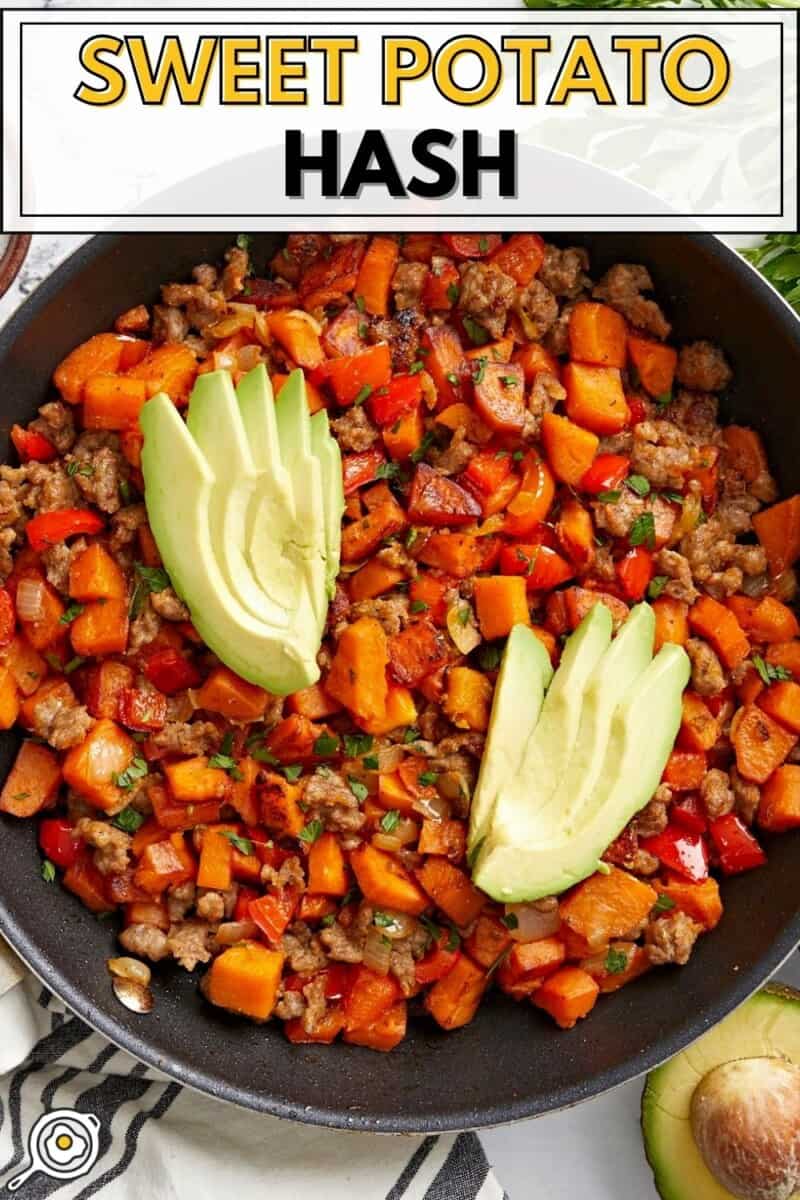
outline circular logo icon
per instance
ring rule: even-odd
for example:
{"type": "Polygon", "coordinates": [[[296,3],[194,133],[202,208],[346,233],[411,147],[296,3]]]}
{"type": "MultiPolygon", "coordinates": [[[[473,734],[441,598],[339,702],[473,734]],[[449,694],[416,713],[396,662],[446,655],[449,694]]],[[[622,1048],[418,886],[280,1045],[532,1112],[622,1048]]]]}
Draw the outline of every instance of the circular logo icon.
{"type": "Polygon", "coordinates": [[[88,1173],[96,1161],[99,1153],[99,1138],[100,1122],[96,1116],[67,1109],[58,1109],[43,1114],[32,1127],[28,1140],[29,1165],[6,1185],[9,1192],[15,1192],[35,1173],[40,1172],[51,1178],[62,1180],[76,1179],[88,1173]]]}

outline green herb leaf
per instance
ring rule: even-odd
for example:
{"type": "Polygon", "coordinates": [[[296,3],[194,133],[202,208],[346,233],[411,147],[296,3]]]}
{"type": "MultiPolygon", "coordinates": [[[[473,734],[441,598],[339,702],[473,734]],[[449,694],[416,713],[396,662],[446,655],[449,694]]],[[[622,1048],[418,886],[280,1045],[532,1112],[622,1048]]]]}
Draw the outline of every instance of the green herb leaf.
{"type": "Polygon", "coordinates": [[[468,604],[464,604],[459,607],[456,614],[457,621],[462,626],[466,626],[470,621],[472,610],[468,604]]]}
{"type": "Polygon", "coordinates": [[[403,741],[406,745],[412,743],[420,739],[421,735],[419,730],[416,727],[410,726],[405,729],[403,736],[403,741]]]}
{"type": "Polygon", "coordinates": [[[354,400],[354,404],[358,406],[364,403],[372,393],[372,386],[368,384],[364,384],[357,394],[354,400]]]}
{"type": "Polygon", "coordinates": [[[502,923],[510,930],[518,929],[519,923],[518,917],[513,913],[506,913],[501,919],[502,923]]]}
{"type": "Polygon", "coordinates": [[[298,836],[301,841],[308,844],[313,844],[323,832],[323,822],[319,819],[314,819],[307,824],[300,832],[298,836]]]}
{"type": "Polygon", "coordinates": [[[761,656],[754,653],[751,657],[751,662],[762,680],[767,687],[776,682],[783,681],[787,681],[792,679],[792,674],[789,669],[781,665],[774,665],[769,663],[761,656]]]}
{"type": "Polygon", "coordinates": [[[442,932],[442,928],[427,915],[423,914],[419,919],[421,924],[428,935],[429,943],[436,942],[440,939],[442,932]]]}
{"type": "Polygon", "coordinates": [[[364,768],[368,770],[379,770],[379,760],[376,756],[368,755],[363,758],[362,761],[364,768]]]}
{"type": "Polygon", "coordinates": [[[294,782],[299,778],[302,773],[302,765],[298,764],[292,764],[294,765],[284,766],[281,770],[288,782],[294,782]]]}
{"type": "Polygon", "coordinates": [[[429,611],[429,605],[424,600],[412,600],[409,606],[409,612],[413,614],[429,611]]]}
{"type": "Polygon", "coordinates": [[[112,823],[121,830],[129,834],[135,833],[144,822],[144,816],[132,807],[128,806],[114,816],[112,823]]]}
{"type": "Polygon", "coordinates": [[[518,449],[514,451],[512,457],[514,462],[521,462],[524,457],[524,452],[518,449]]]}
{"type": "Polygon", "coordinates": [[[142,758],[136,755],[127,768],[122,773],[112,774],[111,779],[115,786],[125,790],[129,790],[133,788],[138,781],[145,777],[148,773],[148,763],[142,758]]]}
{"type": "Polygon", "coordinates": [[[647,478],[642,475],[635,474],[628,477],[625,481],[627,487],[640,497],[645,497],[650,493],[651,487],[647,478]]]}
{"type": "Polygon", "coordinates": [[[359,294],[355,296],[355,303],[357,308],[359,312],[365,312],[365,301],[363,295],[359,294]]]}
{"type": "Polygon", "coordinates": [[[612,948],[608,952],[604,964],[605,970],[612,975],[619,974],[625,971],[628,965],[628,958],[626,953],[612,948]]]}
{"type": "Polygon", "coordinates": [[[408,375],[414,375],[421,372],[424,368],[424,362],[417,360],[411,364],[411,365],[408,369],[408,375]]]}
{"type": "Polygon", "coordinates": [[[336,919],[336,913],[329,913],[323,917],[320,923],[322,927],[327,928],[331,926],[335,923],[336,919]]]}
{"type": "Polygon", "coordinates": [[[41,865],[41,878],[47,883],[52,883],[56,877],[56,869],[53,863],[49,859],[45,859],[41,865]]]}
{"type": "Polygon", "coordinates": [[[487,971],[486,977],[487,979],[491,978],[496,971],[502,964],[511,952],[512,947],[509,945],[504,948],[490,966],[487,971]]]}
{"type": "MultiPolygon", "coordinates": [[[[81,462],[76,459],[68,463],[66,470],[67,476],[72,477],[79,475],[86,477],[90,477],[94,475],[94,468],[89,462],[81,462]]],[[[120,483],[120,491],[122,485],[120,483]]]]}
{"type": "Polygon", "coordinates": [[[668,895],[664,893],[660,893],[651,911],[657,913],[668,911],[675,907],[675,901],[668,895]]]}
{"type": "Polygon", "coordinates": [[[486,344],[491,340],[491,336],[485,328],[468,315],[462,316],[462,323],[465,331],[473,344],[477,346],[481,346],[486,344]]]}
{"type": "Polygon", "coordinates": [[[392,927],[395,923],[395,918],[389,914],[376,910],[373,915],[373,923],[376,927],[383,928],[392,927]]]}
{"type": "Polygon", "coordinates": [[[221,752],[209,757],[208,762],[209,767],[221,769],[227,773],[235,781],[240,782],[244,777],[235,759],[228,754],[221,752]]]}
{"type": "Polygon", "coordinates": [[[456,304],[459,298],[460,290],[457,284],[451,283],[447,289],[446,295],[451,304],[456,304]]]}
{"type": "Polygon", "coordinates": [[[339,748],[339,741],[336,736],[326,731],[321,734],[315,741],[313,745],[313,754],[323,757],[330,756],[336,753],[339,748]]]}
{"type": "Polygon", "coordinates": [[[486,253],[489,248],[489,242],[487,238],[483,236],[479,238],[479,249],[481,253],[486,253]]]}
{"type": "Polygon", "coordinates": [[[500,379],[501,384],[506,387],[514,387],[519,385],[520,381],[517,376],[501,376],[500,379]]]}
{"type": "Polygon", "coordinates": [[[629,542],[632,547],[644,545],[653,550],[655,544],[655,522],[653,512],[647,511],[636,518],[631,526],[629,534],[629,542]]]}
{"type": "Polygon", "coordinates": [[[343,738],[345,756],[349,758],[355,758],[367,753],[373,748],[373,737],[369,734],[360,733],[358,734],[345,734],[343,738]]]}
{"type": "Polygon", "coordinates": [[[483,381],[488,360],[484,357],[479,357],[475,362],[476,366],[473,376],[473,382],[479,384],[483,381]]]}
{"type": "Polygon", "coordinates": [[[241,836],[231,831],[223,831],[223,836],[229,840],[235,849],[244,855],[249,856],[253,854],[254,848],[252,840],[241,836]]]}
{"type": "Polygon", "coordinates": [[[610,490],[598,493],[596,498],[600,503],[609,504],[616,504],[620,498],[622,492],[618,490],[610,490]]]}
{"type": "Polygon", "coordinates": [[[657,575],[651,580],[647,591],[648,599],[653,600],[657,599],[661,594],[669,581],[669,577],[665,575],[657,575]]]}
{"type": "Polygon", "coordinates": [[[427,453],[435,443],[435,438],[432,432],[428,432],[424,436],[418,447],[411,453],[410,458],[412,462],[417,463],[423,459],[427,453]]]}
{"type": "Polygon", "coordinates": [[[432,771],[426,771],[418,774],[418,781],[423,786],[431,786],[435,785],[438,779],[438,772],[432,771]]]}
{"type": "MultiPolygon", "coordinates": [[[[796,309],[800,312],[800,234],[768,234],[759,247],[742,251],[743,256],[750,261],[785,298],[796,309]]],[[[797,7],[793,3],[787,7],[797,7]]]]}
{"type": "Polygon", "coordinates": [[[654,401],[659,408],[664,408],[672,403],[673,397],[671,390],[660,394],[655,397],[654,401]]]}
{"type": "Polygon", "coordinates": [[[251,757],[258,762],[273,766],[279,765],[279,761],[277,757],[269,751],[267,747],[263,746],[253,746],[250,751],[251,757]]]}
{"type": "Polygon", "coordinates": [[[375,479],[392,479],[398,477],[401,472],[401,463],[387,461],[378,465],[375,471],[375,479]]]}
{"type": "Polygon", "coordinates": [[[452,952],[458,949],[460,944],[460,936],[455,926],[450,922],[449,929],[449,936],[445,947],[447,950],[452,952]]]}
{"type": "Polygon", "coordinates": [[[411,527],[406,535],[404,542],[406,548],[410,550],[416,541],[419,535],[419,531],[415,528],[411,527]]]}
{"type": "Polygon", "coordinates": [[[684,502],[684,498],[681,493],[673,491],[661,491],[661,497],[671,503],[678,504],[682,506],[684,502]]]}
{"type": "Polygon", "coordinates": [[[75,656],[67,662],[63,668],[64,674],[68,675],[72,673],[87,661],[83,656],[75,656]]]}
{"type": "Polygon", "coordinates": [[[361,781],[353,777],[348,777],[348,785],[352,793],[361,804],[369,795],[367,786],[361,781]]]}
{"type": "Polygon", "coordinates": [[[236,247],[248,253],[251,251],[252,243],[253,240],[251,235],[245,234],[238,234],[236,238],[236,247]]]}
{"type": "Polygon", "coordinates": [[[487,643],[482,643],[478,653],[478,663],[482,670],[487,671],[492,671],[498,668],[502,660],[503,648],[497,644],[487,643]]]}
{"type": "Polygon", "coordinates": [[[151,567],[143,565],[142,563],[136,562],[134,566],[136,577],[146,584],[149,591],[159,593],[170,586],[170,581],[166,571],[162,568],[151,567]]]}

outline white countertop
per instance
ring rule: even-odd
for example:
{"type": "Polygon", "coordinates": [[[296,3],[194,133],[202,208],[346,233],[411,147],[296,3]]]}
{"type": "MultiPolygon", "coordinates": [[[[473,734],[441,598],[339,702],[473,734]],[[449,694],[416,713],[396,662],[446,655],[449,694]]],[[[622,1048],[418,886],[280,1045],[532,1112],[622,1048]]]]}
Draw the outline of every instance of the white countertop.
{"type": "MultiPolygon", "coordinates": [[[[482,1137],[488,1157],[511,1200],[573,1200],[582,1196],[590,1200],[656,1200],[650,1173],[644,1158],[639,1130],[639,1104],[643,1082],[636,1080],[584,1105],[547,1117],[485,1132],[482,1137]]],[[[34,236],[31,251],[16,284],[0,302],[1,325],[33,289],[86,239],[79,236],[34,236]]],[[[778,974],[781,981],[800,987],[800,957],[796,952],[778,974]]]]}

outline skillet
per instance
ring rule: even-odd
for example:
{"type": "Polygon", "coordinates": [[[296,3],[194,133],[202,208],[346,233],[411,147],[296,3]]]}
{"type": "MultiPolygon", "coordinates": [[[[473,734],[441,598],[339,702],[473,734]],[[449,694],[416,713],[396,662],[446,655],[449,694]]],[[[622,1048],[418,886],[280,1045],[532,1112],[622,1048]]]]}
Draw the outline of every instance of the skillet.
{"type": "MultiPolygon", "coordinates": [[[[347,1129],[389,1132],[435,1132],[493,1125],[545,1113],[599,1094],[658,1064],[705,1031],[761,985],[800,941],[800,833],[767,840],[768,866],[723,884],[725,915],[716,932],[700,941],[687,967],[656,970],[598,1005],[590,1019],[565,1034],[534,1010],[493,992],[468,1027],[445,1036],[423,1018],[413,1020],[408,1038],[388,1056],[353,1046],[291,1046],[276,1026],[256,1026],[205,1004],[192,977],[178,968],[158,967],[154,977],[155,1010],[148,1016],[136,1016],[115,1002],[104,960],[116,951],[113,924],[93,917],[75,897],[40,879],[34,822],[0,817],[0,930],[41,980],[80,1016],[113,1042],[177,1080],[222,1099],[286,1118],[347,1129]]],[[[589,247],[595,277],[615,261],[642,262],[649,267],[678,339],[705,336],[725,347],[736,373],[722,416],[755,426],[763,435],[783,496],[800,489],[800,421],[795,410],[800,366],[800,323],[785,303],[739,256],[708,235],[612,234],[555,238],[589,247]]],[[[75,344],[110,325],[117,314],[136,303],[155,299],[160,282],[185,278],[195,263],[219,259],[231,235],[154,235],[96,236],[52,275],[13,317],[0,335],[0,461],[8,456],[8,431],[13,421],[27,422],[47,397],[52,369],[75,344]]],[[[16,733],[0,734],[0,779],[7,773],[18,743],[16,733]]],[[[263,262],[281,241],[275,234],[255,237],[255,262],[263,262]]]]}

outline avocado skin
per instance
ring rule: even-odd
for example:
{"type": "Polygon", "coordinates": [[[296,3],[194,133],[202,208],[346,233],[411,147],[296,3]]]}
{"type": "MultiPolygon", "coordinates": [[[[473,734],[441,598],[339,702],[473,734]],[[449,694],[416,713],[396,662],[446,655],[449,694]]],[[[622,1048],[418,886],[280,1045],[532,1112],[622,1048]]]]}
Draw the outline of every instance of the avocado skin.
{"type": "Polygon", "coordinates": [[[693,1137],[689,1119],[691,1097],[702,1076],[715,1067],[735,1058],[773,1056],[782,1056],[800,1065],[800,992],[782,985],[769,984],[685,1050],[648,1075],[641,1102],[641,1124],[646,1158],[653,1172],[655,1187],[662,1200],[731,1200],[730,1193],[719,1185],[705,1165],[693,1137]]]}

